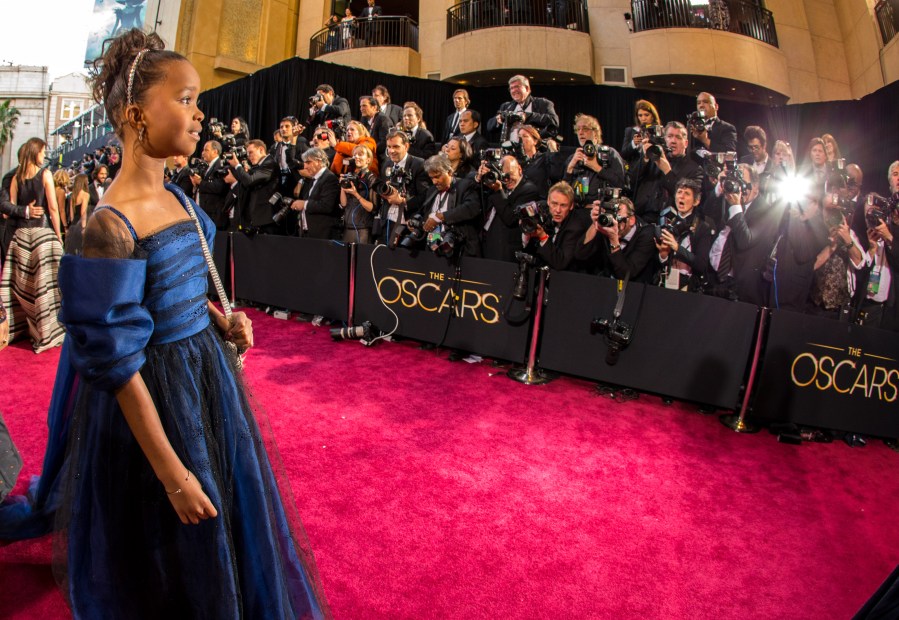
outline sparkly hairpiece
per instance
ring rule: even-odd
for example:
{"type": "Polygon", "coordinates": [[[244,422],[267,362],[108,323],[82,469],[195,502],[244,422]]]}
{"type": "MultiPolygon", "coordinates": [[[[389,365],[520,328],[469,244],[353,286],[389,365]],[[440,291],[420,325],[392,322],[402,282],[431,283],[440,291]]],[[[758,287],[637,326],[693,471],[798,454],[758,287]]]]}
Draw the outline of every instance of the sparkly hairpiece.
{"type": "Polygon", "coordinates": [[[134,79],[138,65],[144,54],[150,51],[149,47],[138,52],[131,66],[128,79],[127,88],[127,104],[130,105],[134,103],[133,98],[133,85],[134,79]]]}

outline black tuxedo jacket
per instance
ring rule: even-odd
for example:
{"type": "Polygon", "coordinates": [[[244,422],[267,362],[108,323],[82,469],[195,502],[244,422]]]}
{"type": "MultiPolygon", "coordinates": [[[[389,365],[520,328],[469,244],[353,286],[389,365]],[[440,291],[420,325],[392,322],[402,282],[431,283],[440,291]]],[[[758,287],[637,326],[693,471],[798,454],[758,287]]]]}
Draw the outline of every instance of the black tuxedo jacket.
{"type": "Polygon", "coordinates": [[[224,161],[220,158],[211,165],[199,184],[196,188],[200,206],[211,218],[219,230],[225,230],[228,225],[228,214],[224,207],[230,187],[219,172],[224,168],[224,161]]]}
{"type": "Polygon", "coordinates": [[[673,206],[677,183],[683,179],[689,179],[695,181],[700,187],[703,180],[703,172],[693,160],[685,155],[680,157],[668,157],[671,170],[664,175],[655,162],[646,162],[641,155],[632,165],[631,169],[634,197],[635,212],[644,221],[651,224],[657,223],[659,213],[667,206],[673,206]]]}
{"type": "MultiPolygon", "coordinates": [[[[472,179],[455,178],[449,190],[449,205],[444,214],[444,222],[455,229],[464,236],[464,256],[480,256],[480,246],[479,233],[482,222],[482,212],[480,199],[477,186],[472,179]]],[[[432,185],[424,199],[421,208],[422,217],[428,218],[438,194],[437,188],[432,185]]]]}
{"type": "Polygon", "coordinates": [[[173,174],[172,178],[170,182],[183,190],[186,196],[193,197],[194,195],[194,187],[190,179],[189,167],[185,166],[173,174]]]}
{"type": "Polygon", "coordinates": [[[567,270],[575,266],[575,260],[577,251],[582,242],[585,233],[590,224],[589,210],[578,208],[574,208],[557,229],[544,230],[551,237],[541,246],[534,238],[528,243],[528,251],[540,257],[546,265],[557,270],[567,270]]]}
{"type": "Polygon", "coordinates": [[[279,179],[279,172],[275,163],[270,155],[266,155],[257,165],[253,166],[247,171],[241,166],[231,167],[232,173],[241,187],[242,205],[241,223],[258,227],[273,224],[273,215],[276,209],[269,203],[269,199],[276,190],[279,179]]]}
{"type": "MultiPolygon", "coordinates": [[[[411,177],[412,181],[407,187],[406,218],[420,212],[423,200],[432,186],[429,178],[424,169],[424,159],[408,155],[406,159],[405,166],[411,177]]],[[[380,173],[381,179],[387,179],[387,171],[394,167],[393,162],[388,160],[380,173]]],[[[390,206],[386,200],[381,200],[381,214],[385,219],[390,206]]]]}
{"type": "Polygon", "coordinates": [[[617,151],[612,149],[611,165],[604,168],[598,173],[586,168],[581,172],[567,173],[567,169],[573,157],[574,153],[566,159],[564,166],[565,173],[563,179],[574,187],[578,179],[584,176],[588,177],[589,186],[586,198],[586,205],[599,198],[599,192],[605,184],[610,187],[623,188],[625,184],[624,163],[617,151]]]}
{"type": "Polygon", "coordinates": [[[409,154],[425,160],[435,154],[438,146],[434,140],[433,134],[426,129],[419,128],[415,133],[414,138],[409,146],[409,154]]]}
{"type": "Polygon", "coordinates": [[[382,16],[382,7],[376,5],[371,7],[367,6],[363,8],[359,16],[361,18],[366,18],[378,16],[382,16]]]}
{"type": "Polygon", "coordinates": [[[522,235],[519,225],[519,219],[515,213],[515,207],[534,201],[541,201],[541,195],[537,187],[531,182],[523,178],[511,193],[503,189],[493,193],[488,197],[485,212],[485,223],[492,210],[496,212],[490,227],[484,234],[483,257],[495,260],[514,261],[514,252],[522,250],[522,235]]]}
{"type": "Polygon", "coordinates": [[[578,260],[586,263],[589,270],[594,271],[598,269],[601,274],[623,280],[629,272],[631,281],[649,283],[653,281],[658,264],[657,257],[657,249],[654,242],[654,228],[637,221],[637,229],[630,241],[625,243],[619,251],[612,252],[609,240],[599,232],[589,244],[580,243],[576,256],[578,260]]]}
{"type": "MultiPolygon", "coordinates": [[[[525,121],[539,130],[542,137],[557,136],[560,122],[559,117],[554,108],[554,104],[548,99],[530,96],[521,107],[526,110],[530,104],[531,112],[527,114],[525,121]]],[[[488,132],[498,131],[502,126],[497,123],[495,115],[487,121],[487,128],[488,132]]],[[[515,110],[518,104],[512,100],[501,104],[499,112],[515,110]]]]}
{"type": "MultiPolygon", "coordinates": [[[[489,148],[489,142],[484,136],[477,132],[474,132],[469,143],[472,148],[472,157],[474,162],[480,162],[480,152],[485,149],[489,148]]],[[[460,136],[456,136],[466,140],[467,138],[460,136]]]]}
{"type": "Polygon", "coordinates": [[[308,124],[310,132],[314,132],[315,128],[325,123],[326,121],[338,119],[342,120],[345,126],[352,119],[350,107],[349,103],[345,97],[335,96],[331,104],[324,105],[321,109],[317,110],[311,117],[308,124]]]}
{"type": "Polygon", "coordinates": [[[330,170],[326,170],[314,185],[311,179],[306,179],[300,198],[306,200],[305,209],[308,228],[304,236],[312,238],[325,239],[330,239],[340,216],[339,201],[340,190],[338,177],[330,170]]]}
{"type": "Polygon", "coordinates": [[[376,157],[383,157],[386,153],[386,144],[387,134],[391,126],[390,120],[384,113],[378,112],[371,120],[362,117],[361,121],[365,126],[376,143],[376,157]]]}
{"type": "MultiPolygon", "coordinates": [[[[100,203],[101,197],[97,189],[95,182],[91,181],[88,186],[89,200],[89,209],[91,213],[95,207],[100,203]]],[[[188,195],[192,195],[192,190],[186,194],[188,195]]],[[[108,184],[104,186],[104,187],[108,187],[108,184]]]]}
{"type": "Polygon", "coordinates": [[[733,151],[737,151],[737,132],[735,126],[717,117],[714,120],[708,130],[708,134],[710,143],[707,148],[701,143],[691,137],[693,151],[704,149],[714,153],[733,151]]]}
{"type": "MultiPolygon", "coordinates": [[[[686,219],[690,229],[678,238],[678,250],[670,254],[667,260],[668,264],[678,260],[690,266],[692,274],[689,285],[690,290],[698,290],[702,276],[707,276],[709,268],[709,255],[716,231],[712,227],[712,223],[699,212],[695,210],[686,219]],[[684,243],[688,238],[690,242],[690,249],[684,248],[684,243]]],[[[681,280],[681,286],[686,284],[681,280]]]]}
{"type": "Polygon", "coordinates": [[[726,222],[731,231],[726,243],[732,246],[734,287],[738,300],[762,306],[768,306],[768,283],[762,277],[769,257],[777,240],[781,225],[784,205],[770,202],[760,195],[744,211],[728,218],[726,222]]]}
{"type": "Polygon", "coordinates": [[[443,142],[444,144],[459,132],[458,118],[456,116],[456,111],[454,110],[445,120],[443,132],[443,142]]]}

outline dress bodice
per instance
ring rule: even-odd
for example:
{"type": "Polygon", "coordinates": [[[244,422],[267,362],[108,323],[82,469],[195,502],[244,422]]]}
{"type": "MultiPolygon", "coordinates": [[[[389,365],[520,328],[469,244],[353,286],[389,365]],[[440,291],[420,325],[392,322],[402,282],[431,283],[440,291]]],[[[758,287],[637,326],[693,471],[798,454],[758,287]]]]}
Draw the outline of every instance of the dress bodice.
{"type": "Polygon", "coordinates": [[[137,248],[143,252],[147,262],[144,305],[153,319],[154,330],[149,344],[161,344],[175,341],[202,331],[209,323],[207,304],[207,276],[208,270],[193,221],[185,220],[171,225],[137,241],[137,248]]]}

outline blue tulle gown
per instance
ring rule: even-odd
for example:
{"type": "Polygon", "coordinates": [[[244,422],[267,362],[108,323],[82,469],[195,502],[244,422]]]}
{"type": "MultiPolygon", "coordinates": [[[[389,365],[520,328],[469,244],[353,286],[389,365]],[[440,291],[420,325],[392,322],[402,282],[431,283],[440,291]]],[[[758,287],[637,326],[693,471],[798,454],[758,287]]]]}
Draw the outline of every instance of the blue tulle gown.
{"type": "MultiPolygon", "coordinates": [[[[194,223],[188,218],[139,240],[122,214],[110,208],[100,218],[116,215],[134,238],[135,251],[128,259],[64,256],[59,273],[63,302],[60,318],[67,330],[67,354],[60,363],[71,363],[77,372],[68,448],[61,472],[62,501],[56,511],[58,578],[77,618],[229,619],[326,618],[330,616],[317,579],[314,562],[286,485],[279,488],[280,471],[272,466],[266,450],[274,447],[260,431],[254,408],[206,312],[207,270],[194,223]],[[220,514],[197,525],[182,525],[129,428],[113,393],[139,371],[153,398],[169,440],[187,468],[196,476],[220,514]]],[[[216,228],[202,210],[196,209],[211,247],[216,228]]],[[[167,186],[184,205],[187,199],[178,188],[167,186]]]]}

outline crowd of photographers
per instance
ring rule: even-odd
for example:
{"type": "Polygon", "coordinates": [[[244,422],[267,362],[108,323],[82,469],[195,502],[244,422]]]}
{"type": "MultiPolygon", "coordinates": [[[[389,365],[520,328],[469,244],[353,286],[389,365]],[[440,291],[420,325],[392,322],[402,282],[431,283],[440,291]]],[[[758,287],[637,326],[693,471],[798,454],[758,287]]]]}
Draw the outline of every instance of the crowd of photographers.
{"type": "Polygon", "coordinates": [[[307,119],[284,116],[270,143],[250,138],[243,118],[227,124],[211,119],[200,159],[176,160],[170,180],[189,192],[220,227],[249,234],[277,234],[424,249],[455,259],[468,256],[519,262],[522,251],[554,269],[579,271],[809,313],[897,330],[895,270],[899,260],[893,238],[899,227],[899,160],[888,167],[886,196],[863,190],[863,170],[843,159],[831,135],[813,139],[798,167],[789,144],[778,139],[772,145],[761,126],[744,127],[740,148],[737,128],[720,118],[714,95],[699,93],[695,111],[682,121],[663,122],[652,102],[636,102],[634,124],[626,129],[620,151],[606,144],[597,118],[579,113],[574,122],[577,146],[560,150],[559,119],[552,100],[534,96],[524,75],[509,79],[510,99],[494,114],[481,116],[463,89],[456,90],[443,126],[429,129],[418,104],[395,105],[383,85],[351,102],[323,83],[310,98],[307,119]]]}

